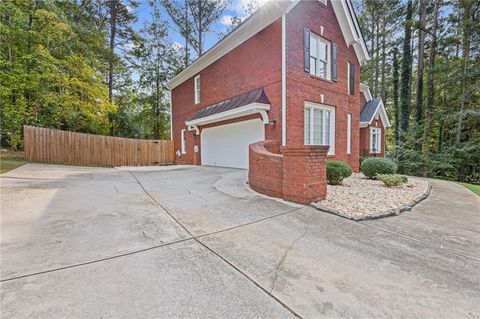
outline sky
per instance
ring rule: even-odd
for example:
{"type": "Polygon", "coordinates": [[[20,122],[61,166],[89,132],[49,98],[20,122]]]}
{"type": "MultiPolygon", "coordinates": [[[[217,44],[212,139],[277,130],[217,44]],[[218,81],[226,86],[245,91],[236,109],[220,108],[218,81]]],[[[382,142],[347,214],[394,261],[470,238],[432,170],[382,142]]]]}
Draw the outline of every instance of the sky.
{"type": "MultiPolygon", "coordinates": [[[[222,33],[225,34],[233,16],[237,16],[243,19],[247,17],[245,10],[247,4],[250,0],[225,0],[228,1],[227,7],[224,11],[223,14],[217,22],[212,25],[212,32],[207,33],[205,40],[205,51],[207,50],[220,40],[222,33]]],[[[138,16],[138,21],[134,24],[134,28],[137,32],[142,28],[145,22],[151,20],[150,10],[151,10],[147,0],[139,0],[139,7],[134,9],[134,10],[138,16]]],[[[162,15],[165,20],[169,22],[169,35],[173,42],[181,46],[184,46],[184,39],[179,34],[175,25],[171,20],[163,8],[162,9],[162,15]]],[[[258,0],[261,4],[269,0],[258,0]]]]}

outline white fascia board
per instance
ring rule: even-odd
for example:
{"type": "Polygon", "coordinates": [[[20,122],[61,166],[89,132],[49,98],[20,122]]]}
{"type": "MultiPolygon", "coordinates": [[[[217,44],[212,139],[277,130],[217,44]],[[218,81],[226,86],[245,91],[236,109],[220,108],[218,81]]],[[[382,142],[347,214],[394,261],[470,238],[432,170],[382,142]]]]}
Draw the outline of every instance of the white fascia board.
{"type": "Polygon", "coordinates": [[[287,8],[291,5],[290,1],[270,1],[272,2],[265,4],[266,10],[259,9],[259,12],[253,15],[225,38],[219,42],[201,56],[169,82],[167,83],[167,87],[172,89],[198,73],[205,68],[265,28],[281,17],[287,8]]]}
{"type": "Polygon", "coordinates": [[[360,90],[364,95],[366,99],[367,102],[371,101],[373,98],[373,97],[370,91],[369,86],[363,83],[360,83],[360,90]]]}
{"type": "Polygon", "coordinates": [[[258,103],[252,103],[247,105],[222,112],[201,118],[190,121],[186,121],[185,124],[189,127],[197,127],[199,126],[227,120],[244,116],[258,113],[262,116],[262,120],[264,124],[268,124],[269,122],[268,116],[265,112],[270,110],[270,104],[258,103]]]}
{"type": "Polygon", "coordinates": [[[370,122],[360,122],[360,128],[364,128],[368,127],[369,123],[370,122]]]}
{"type": "Polygon", "coordinates": [[[334,10],[337,17],[341,30],[346,42],[347,46],[353,45],[356,54],[359,61],[361,65],[370,59],[368,51],[366,48],[365,43],[356,19],[352,19],[350,16],[349,11],[350,10],[355,14],[352,7],[350,5],[348,0],[340,0],[336,1],[331,1],[334,10]],[[360,31],[359,32],[359,36],[356,35],[356,30],[360,31]]]}
{"type": "MultiPolygon", "coordinates": [[[[381,99],[377,107],[377,108],[373,114],[372,118],[371,118],[370,122],[367,123],[367,125],[370,125],[377,114],[379,114],[383,124],[385,128],[387,128],[391,127],[391,124],[388,118],[388,116],[385,107],[382,100],[381,99]]],[[[361,122],[364,123],[366,122],[361,122]]]]}

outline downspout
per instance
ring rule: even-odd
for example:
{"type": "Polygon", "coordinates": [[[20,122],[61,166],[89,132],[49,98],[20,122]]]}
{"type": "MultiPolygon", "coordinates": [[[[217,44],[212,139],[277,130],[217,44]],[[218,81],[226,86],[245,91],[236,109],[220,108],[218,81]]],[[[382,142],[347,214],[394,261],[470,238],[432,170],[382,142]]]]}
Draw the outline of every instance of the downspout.
{"type": "Polygon", "coordinates": [[[281,83],[282,87],[282,140],[282,146],[286,146],[286,132],[287,128],[286,127],[287,123],[286,118],[286,14],[283,14],[282,17],[282,66],[281,75],[282,79],[281,83]]]}
{"type": "Polygon", "coordinates": [[[169,104],[170,102],[170,140],[173,141],[173,123],[172,119],[173,115],[172,111],[173,107],[172,106],[172,91],[170,88],[169,104]]]}

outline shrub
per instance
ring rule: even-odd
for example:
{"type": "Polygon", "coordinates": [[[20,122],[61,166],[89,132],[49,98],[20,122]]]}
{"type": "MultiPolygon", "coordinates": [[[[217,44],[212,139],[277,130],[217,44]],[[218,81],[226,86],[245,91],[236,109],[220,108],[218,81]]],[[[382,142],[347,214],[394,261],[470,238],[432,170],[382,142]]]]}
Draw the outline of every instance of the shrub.
{"type": "Polygon", "coordinates": [[[341,184],[344,178],[348,177],[352,174],[352,170],[350,166],[344,162],[336,160],[327,160],[326,167],[328,184],[333,185],[337,185],[341,184]]]}
{"type": "Polygon", "coordinates": [[[404,183],[408,180],[405,176],[393,174],[378,174],[377,176],[376,174],[376,179],[382,181],[387,187],[398,186],[402,185],[404,183]]]}
{"type": "Polygon", "coordinates": [[[369,157],[360,157],[359,160],[360,167],[362,165],[363,161],[367,159],[369,157]]]}
{"type": "Polygon", "coordinates": [[[362,162],[361,166],[361,170],[364,175],[369,178],[374,178],[378,174],[395,174],[397,168],[395,163],[389,159],[383,158],[378,158],[373,157],[366,159],[362,162]]]}

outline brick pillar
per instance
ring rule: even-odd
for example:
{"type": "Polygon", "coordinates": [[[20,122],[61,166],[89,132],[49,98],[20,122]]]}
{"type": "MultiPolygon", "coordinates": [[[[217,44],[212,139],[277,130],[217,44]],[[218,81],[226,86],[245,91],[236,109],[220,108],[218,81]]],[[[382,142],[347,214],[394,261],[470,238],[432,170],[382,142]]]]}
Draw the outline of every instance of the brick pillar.
{"type": "Polygon", "coordinates": [[[288,147],[289,146],[280,148],[283,155],[283,198],[286,200],[306,205],[318,201],[325,199],[327,187],[326,176],[326,158],[328,146],[296,146],[288,147]]]}
{"type": "Polygon", "coordinates": [[[194,165],[201,165],[200,145],[200,135],[194,135],[194,142],[193,155],[194,165]]]}

